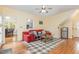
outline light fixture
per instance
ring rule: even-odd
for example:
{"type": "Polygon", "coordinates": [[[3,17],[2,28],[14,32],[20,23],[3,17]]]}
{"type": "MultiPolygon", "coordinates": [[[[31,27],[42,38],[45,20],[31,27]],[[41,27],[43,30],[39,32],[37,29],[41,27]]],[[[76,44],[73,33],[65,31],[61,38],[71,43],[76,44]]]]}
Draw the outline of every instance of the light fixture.
{"type": "Polygon", "coordinates": [[[43,9],[39,12],[43,14],[44,13],[48,13],[47,9],[46,11],[46,6],[43,5],[42,8],[43,9]]]}
{"type": "Polygon", "coordinates": [[[30,19],[26,20],[29,22],[32,20],[30,19]]]}
{"type": "Polygon", "coordinates": [[[41,7],[44,9],[46,9],[46,6],[44,5],[41,7]]]}
{"type": "Polygon", "coordinates": [[[46,13],[46,10],[41,10],[41,13],[46,13]]]}

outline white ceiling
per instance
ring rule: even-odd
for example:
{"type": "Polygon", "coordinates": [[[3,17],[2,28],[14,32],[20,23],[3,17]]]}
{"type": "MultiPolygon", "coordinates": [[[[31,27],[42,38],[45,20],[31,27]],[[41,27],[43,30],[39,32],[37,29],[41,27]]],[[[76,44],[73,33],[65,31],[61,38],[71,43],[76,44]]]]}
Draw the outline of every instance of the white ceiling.
{"type": "MultiPolygon", "coordinates": [[[[72,10],[79,9],[79,6],[77,5],[46,5],[46,7],[48,11],[47,15],[46,13],[47,17],[49,15],[54,15],[61,12],[72,10]],[[53,9],[48,9],[48,8],[52,8],[53,9]]],[[[33,14],[40,15],[42,14],[38,13],[41,11],[42,5],[8,5],[6,6],[12,8],[26,12],[29,12],[33,14]]]]}

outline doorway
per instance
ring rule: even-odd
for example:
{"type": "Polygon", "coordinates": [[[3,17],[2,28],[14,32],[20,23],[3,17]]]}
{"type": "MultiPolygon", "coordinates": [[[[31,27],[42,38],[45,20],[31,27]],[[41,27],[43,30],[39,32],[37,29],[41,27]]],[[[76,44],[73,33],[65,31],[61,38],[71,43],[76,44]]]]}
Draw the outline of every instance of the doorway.
{"type": "Polygon", "coordinates": [[[14,35],[15,27],[15,23],[16,23],[14,18],[11,16],[5,16],[4,18],[5,22],[4,20],[5,30],[5,43],[12,43],[14,39],[14,35]]]}
{"type": "Polygon", "coordinates": [[[68,39],[68,27],[62,27],[61,30],[61,39],[68,39]]]}

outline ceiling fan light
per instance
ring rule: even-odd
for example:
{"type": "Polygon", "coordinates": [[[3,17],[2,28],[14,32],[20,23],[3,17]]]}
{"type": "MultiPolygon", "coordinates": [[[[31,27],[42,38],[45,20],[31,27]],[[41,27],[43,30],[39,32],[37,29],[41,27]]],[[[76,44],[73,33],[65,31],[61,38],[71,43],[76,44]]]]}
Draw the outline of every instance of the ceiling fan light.
{"type": "Polygon", "coordinates": [[[43,4],[42,8],[44,9],[45,7],[43,4]]]}
{"type": "Polygon", "coordinates": [[[41,13],[46,13],[46,10],[42,10],[41,13]]]}

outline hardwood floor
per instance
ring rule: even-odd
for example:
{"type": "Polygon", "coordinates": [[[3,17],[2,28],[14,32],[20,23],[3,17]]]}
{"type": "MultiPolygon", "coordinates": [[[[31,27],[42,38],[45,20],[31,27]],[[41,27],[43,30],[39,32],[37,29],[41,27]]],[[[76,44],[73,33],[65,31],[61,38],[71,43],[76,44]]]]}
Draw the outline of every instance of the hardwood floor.
{"type": "Polygon", "coordinates": [[[9,37],[5,37],[5,43],[11,43],[13,40],[13,36],[9,37]]]}
{"type": "MultiPolygon", "coordinates": [[[[65,39],[65,41],[61,43],[56,47],[47,53],[50,54],[79,54],[79,38],[74,38],[72,39],[65,39]]],[[[13,48],[13,45],[15,44],[10,43],[8,44],[6,44],[2,47],[5,48],[13,48]]],[[[25,47],[20,47],[22,48],[17,51],[21,51],[22,50],[23,52],[24,48],[25,47]]],[[[17,46],[17,45],[18,44],[14,45],[17,46]]],[[[26,52],[28,50],[27,48],[26,52]]],[[[14,49],[15,49],[15,48],[14,47],[14,49]]]]}
{"type": "Polygon", "coordinates": [[[58,46],[50,51],[49,50],[49,54],[78,54],[79,52],[79,38],[74,38],[72,39],[67,39],[62,43],[58,45],[58,46]]]}
{"type": "Polygon", "coordinates": [[[12,49],[12,53],[15,54],[23,54],[27,53],[28,49],[22,42],[12,42],[7,44],[6,44],[1,48],[4,49],[12,49]]]}

